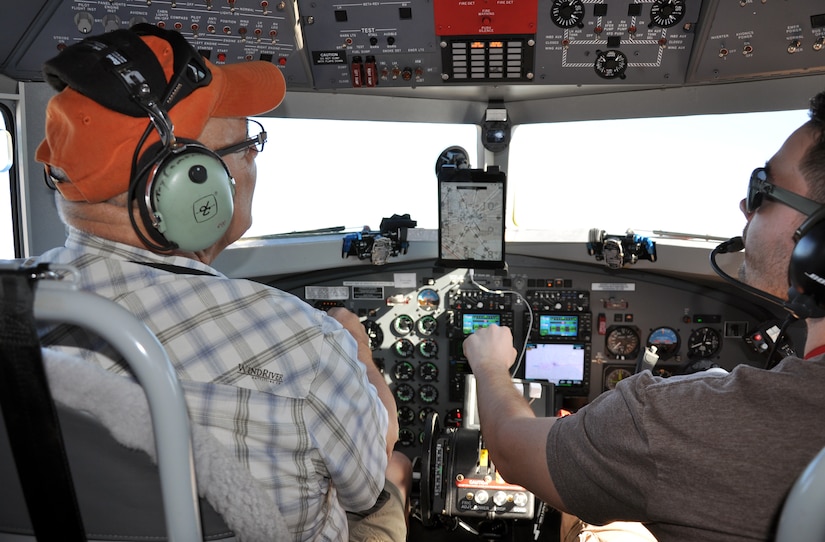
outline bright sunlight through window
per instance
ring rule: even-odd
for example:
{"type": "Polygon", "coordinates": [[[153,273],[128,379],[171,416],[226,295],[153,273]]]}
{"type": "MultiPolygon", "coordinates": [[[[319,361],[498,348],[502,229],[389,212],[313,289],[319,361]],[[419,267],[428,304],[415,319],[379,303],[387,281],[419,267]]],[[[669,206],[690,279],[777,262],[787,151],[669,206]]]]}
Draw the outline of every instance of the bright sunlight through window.
{"type": "Polygon", "coordinates": [[[596,228],[619,235],[629,229],[645,235],[657,231],[726,237],[740,234],[746,220],[738,210],[739,201],[744,197],[751,171],[767,161],[795,129],[808,120],[807,110],[797,111],[562,123],[519,126],[514,132],[510,148],[508,180],[510,187],[509,201],[514,225],[519,229],[538,230],[596,228]]]}
{"type": "MultiPolygon", "coordinates": [[[[765,164],[791,132],[807,120],[807,110],[798,111],[522,125],[515,127],[509,151],[508,184],[508,230],[546,230],[560,234],[598,228],[617,235],[631,229],[643,235],[664,232],[726,238],[740,233],[745,221],[738,209],[751,169],[765,164]]],[[[475,162],[478,135],[476,126],[414,123],[263,118],[270,139],[265,150],[257,157],[258,179],[253,209],[254,223],[248,237],[340,227],[353,231],[366,226],[377,230],[383,217],[409,213],[421,228],[437,229],[437,183],[434,166],[443,149],[459,145],[468,151],[472,168],[483,167],[475,162]]]]}
{"type": "Polygon", "coordinates": [[[409,213],[419,228],[437,228],[438,220],[436,162],[442,150],[457,145],[466,149],[474,161],[477,130],[475,125],[456,125],[392,122],[261,118],[268,133],[268,144],[257,159],[258,177],[253,207],[253,225],[246,236],[257,236],[344,226],[349,230],[361,230],[365,225],[377,231],[382,218],[409,213]]]}

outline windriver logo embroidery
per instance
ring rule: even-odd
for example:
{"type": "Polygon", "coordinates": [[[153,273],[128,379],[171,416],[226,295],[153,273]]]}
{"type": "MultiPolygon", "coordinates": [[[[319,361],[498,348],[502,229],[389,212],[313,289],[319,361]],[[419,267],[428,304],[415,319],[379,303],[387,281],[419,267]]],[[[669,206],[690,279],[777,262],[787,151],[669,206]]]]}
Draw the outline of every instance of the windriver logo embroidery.
{"type": "Polygon", "coordinates": [[[238,364],[238,372],[241,374],[247,375],[251,377],[255,380],[263,380],[269,383],[278,385],[283,383],[284,379],[284,375],[280,373],[277,373],[264,369],[249,367],[243,364],[238,364]]]}

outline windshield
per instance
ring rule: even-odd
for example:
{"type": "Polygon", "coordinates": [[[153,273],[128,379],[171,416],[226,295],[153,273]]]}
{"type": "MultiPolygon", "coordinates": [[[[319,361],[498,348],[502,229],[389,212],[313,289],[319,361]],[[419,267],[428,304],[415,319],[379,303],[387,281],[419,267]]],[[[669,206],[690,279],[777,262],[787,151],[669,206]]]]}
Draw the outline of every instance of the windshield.
{"type": "Polygon", "coordinates": [[[518,126],[513,134],[510,149],[508,180],[510,184],[511,226],[529,230],[601,229],[615,235],[631,229],[640,234],[659,232],[694,234],[700,236],[728,237],[740,234],[745,222],[737,206],[745,194],[750,173],[755,167],[762,166],[780,147],[791,132],[808,120],[806,109],[796,111],[539,124],[518,126]]]}
{"type": "Polygon", "coordinates": [[[452,146],[461,146],[470,153],[473,162],[478,128],[473,125],[365,121],[259,118],[267,130],[269,142],[257,158],[258,177],[253,206],[253,225],[246,236],[259,236],[344,226],[349,231],[360,230],[365,226],[377,231],[382,218],[409,213],[419,228],[437,229],[438,220],[436,163],[442,151],[452,146]]]}
{"type": "MultiPolygon", "coordinates": [[[[557,123],[516,126],[513,131],[507,172],[507,231],[544,230],[562,234],[597,228],[618,235],[629,229],[644,235],[662,232],[726,238],[741,233],[745,218],[737,210],[751,171],[772,157],[790,133],[808,119],[806,110],[779,112],[557,123]]],[[[341,227],[353,232],[367,226],[376,231],[384,217],[409,213],[419,228],[437,229],[438,217],[436,163],[443,150],[456,145],[468,150],[471,166],[477,169],[478,128],[473,125],[298,119],[260,118],[269,135],[269,144],[257,158],[258,178],[253,210],[254,223],[247,237],[341,227]]]]}

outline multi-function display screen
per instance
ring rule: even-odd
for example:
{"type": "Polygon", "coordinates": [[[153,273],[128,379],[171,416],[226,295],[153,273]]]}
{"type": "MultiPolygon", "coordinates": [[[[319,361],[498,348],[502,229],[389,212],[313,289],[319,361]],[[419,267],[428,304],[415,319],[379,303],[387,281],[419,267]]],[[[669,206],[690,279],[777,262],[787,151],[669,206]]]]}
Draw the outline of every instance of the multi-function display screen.
{"type": "Polygon", "coordinates": [[[578,336],[579,320],[578,315],[569,315],[543,314],[539,316],[539,336],[544,337],[574,338],[578,336]]]}
{"type": "Polygon", "coordinates": [[[585,344],[528,344],[525,356],[525,379],[532,380],[545,380],[551,382],[559,387],[572,386],[579,386],[583,383],[585,371],[585,344]]]}
{"type": "Polygon", "coordinates": [[[462,327],[464,335],[469,335],[482,328],[490,326],[492,324],[501,325],[501,314],[462,313],[462,327]]]}

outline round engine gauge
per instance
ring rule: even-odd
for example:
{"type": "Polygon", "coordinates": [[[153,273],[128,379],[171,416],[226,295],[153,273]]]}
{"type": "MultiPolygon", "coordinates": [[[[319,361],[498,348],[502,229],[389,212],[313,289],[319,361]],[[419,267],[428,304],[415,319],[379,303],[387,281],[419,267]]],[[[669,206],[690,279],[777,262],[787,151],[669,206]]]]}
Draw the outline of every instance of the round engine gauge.
{"type": "Polygon", "coordinates": [[[423,316],[416,322],[415,327],[417,332],[421,335],[427,336],[431,335],[435,333],[437,329],[437,322],[436,318],[428,314],[423,316]]]}
{"type": "Polygon", "coordinates": [[[419,367],[419,376],[425,381],[431,382],[432,381],[436,381],[438,376],[439,370],[437,365],[432,362],[428,361],[423,363],[419,367]]]}
{"type": "Polygon", "coordinates": [[[685,0],[654,0],[650,10],[651,21],[651,25],[667,28],[671,27],[677,24],[681,21],[685,14],[686,5],[685,0]]]}
{"type": "Polygon", "coordinates": [[[392,347],[396,354],[400,357],[404,358],[408,358],[412,356],[415,348],[413,344],[410,340],[402,338],[395,342],[392,347]]]}
{"type": "Polygon", "coordinates": [[[436,387],[430,384],[423,384],[419,389],[418,395],[422,402],[429,404],[433,403],[437,400],[439,395],[438,391],[436,387]]]}
{"type": "Polygon", "coordinates": [[[648,347],[653,346],[657,347],[657,354],[661,361],[671,358],[678,351],[680,344],[680,338],[678,333],[675,329],[668,327],[660,327],[651,331],[647,341],[648,347]]]}
{"type": "Polygon", "coordinates": [[[410,429],[405,427],[400,429],[398,442],[404,446],[412,446],[416,441],[416,437],[414,432],[410,429]]]}
{"type": "Polygon", "coordinates": [[[626,326],[617,326],[609,329],[605,340],[605,346],[609,355],[615,359],[626,359],[635,357],[639,352],[640,338],[638,332],[634,327],[626,326]]]}
{"type": "Polygon", "coordinates": [[[436,342],[432,339],[427,338],[418,343],[417,350],[420,355],[425,358],[432,358],[436,356],[438,351],[438,346],[436,342]]]}
{"type": "Polygon", "coordinates": [[[721,338],[719,332],[712,328],[708,327],[702,327],[693,331],[688,338],[688,348],[687,353],[690,358],[707,358],[717,354],[721,347],[721,338]]]}
{"type": "Polygon", "coordinates": [[[604,377],[604,384],[606,388],[611,390],[615,388],[622,380],[631,376],[631,372],[627,368],[615,367],[607,370],[604,377]]]}
{"type": "Polygon", "coordinates": [[[413,409],[407,406],[403,406],[397,409],[398,420],[400,424],[410,424],[414,422],[416,417],[416,414],[413,409]]]}
{"type": "Polygon", "coordinates": [[[594,69],[599,76],[605,79],[611,79],[615,78],[624,79],[626,70],[628,66],[628,58],[624,53],[618,50],[609,50],[605,51],[598,51],[594,65],[594,69]]]}
{"type": "Polygon", "coordinates": [[[570,28],[574,26],[580,26],[585,14],[585,7],[582,0],[554,0],[551,7],[550,16],[553,23],[562,28],[570,28]]]}
{"type": "Polygon", "coordinates": [[[400,336],[409,334],[412,330],[414,326],[414,321],[410,316],[405,314],[401,314],[392,321],[391,326],[394,333],[400,336]]]}
{"type": "Polygon", "coordinates": [[[396,388],[394,394],[397,400],[403,403],[411,402],[415,395],[415,391],[413,387],[405,383],[400,383],[396,388]]]}
{"type": "Polygon", "coordinates": [[[413,377],[415,373],[415,369],[413,365],[408,361],[401,361],[395,365],[394,370],[394,376],[397,381],[409,380],[413,377]]]}

